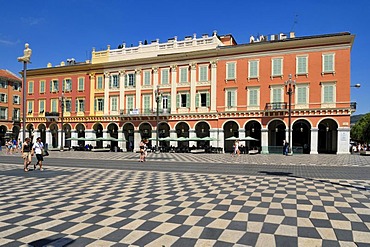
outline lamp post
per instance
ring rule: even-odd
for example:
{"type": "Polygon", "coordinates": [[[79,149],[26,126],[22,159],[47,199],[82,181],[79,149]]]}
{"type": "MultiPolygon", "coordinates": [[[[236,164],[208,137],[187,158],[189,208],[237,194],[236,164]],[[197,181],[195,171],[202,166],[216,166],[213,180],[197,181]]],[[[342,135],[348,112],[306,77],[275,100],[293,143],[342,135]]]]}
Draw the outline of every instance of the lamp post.
{"type": "Polygon", "coordinates": [[[293,92],[294,94],[294,89],[296,82],[295,80],[292,80],[292,76],[293,75],[289,74],[289,79],[285,82],[285,86],[287,90],[287,93],[289,97],[288,114],[288,155],[292,155],[291,140],[291,99],[293,92]]]}
{"type": "Polygon", "coordinates": [[[22,62],[23,64],[23,83],[22,87],[23,93],[23,100],[22,117],[23,133],[22,131],[23,137],[23,141],[24,143],[26,132],[26,88],[26,79],[27,63],[30,63],[30,59],[32,54],[32,50],[29,48],[29,44],[27,42],[25,45],[24,54],[22,57],[18,57],[18,62],[22,62]]]}
{"type": "Polygon", "coordinates": [[[60,97],[59,98],[61,109],[61,140],[60,151],[64,151],[63,139],[63,135],[64,129],[63,130],[64,120],[64,92],[62,92],[62,96],[60,97]]]}
{"type": "Polygon", "coordinates": [[[159,151],[159,125],[158,127],[159,121],[159,108],[160,94],[159,87],[157,84],[157,87],[155,91],[156,101],[156,108],[157,106],[156,113],[156,148],[155,152],[158,153],[159,151]]]}

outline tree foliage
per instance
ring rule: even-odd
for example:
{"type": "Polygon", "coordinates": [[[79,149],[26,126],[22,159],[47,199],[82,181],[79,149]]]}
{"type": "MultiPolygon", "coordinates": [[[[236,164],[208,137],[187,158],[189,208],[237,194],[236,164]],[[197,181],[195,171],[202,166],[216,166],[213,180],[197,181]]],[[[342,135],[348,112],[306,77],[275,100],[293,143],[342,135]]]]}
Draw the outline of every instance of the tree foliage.
{"type": "Polygon", "coordinates": [[[368,142],[366,143],[370,142],[370,113],[369,113],[365,115],[351,128],[351,139],[363,143],[368,142]]]}

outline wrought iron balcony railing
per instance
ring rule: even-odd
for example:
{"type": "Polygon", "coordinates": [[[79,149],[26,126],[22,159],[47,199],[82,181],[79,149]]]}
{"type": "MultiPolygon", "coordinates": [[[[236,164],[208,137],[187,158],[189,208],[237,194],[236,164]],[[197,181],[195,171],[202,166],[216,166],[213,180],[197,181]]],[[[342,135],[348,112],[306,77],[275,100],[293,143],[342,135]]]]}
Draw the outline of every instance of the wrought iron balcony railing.
{"type": "Polygon", "coordinates": [[[356,111],[357,103],[355,102],[351,102],[350,104],[350,108],[352,111],[356,111]]]}
{"type": "Polygon", "coordinates": [[[276,111],[287,110],[288,108],[287,103],[285,102],[273,102],[271,103],[266,103],[265,110],[270,111],[276,111]]]}
{"type": "MultiPolygon", "coordinates": [[[[157,109],[155,108],[151,109],[147,109],[143,108],[145,109],[129,109],[121,110],[120,113],[121,116],[155,116],[157,113],[157,109]]],[[[162,116],[165,115],[169,115],[171,111],[169,108],[165,108],[167,109],[159,109],[158,114],[162,116]]]]}

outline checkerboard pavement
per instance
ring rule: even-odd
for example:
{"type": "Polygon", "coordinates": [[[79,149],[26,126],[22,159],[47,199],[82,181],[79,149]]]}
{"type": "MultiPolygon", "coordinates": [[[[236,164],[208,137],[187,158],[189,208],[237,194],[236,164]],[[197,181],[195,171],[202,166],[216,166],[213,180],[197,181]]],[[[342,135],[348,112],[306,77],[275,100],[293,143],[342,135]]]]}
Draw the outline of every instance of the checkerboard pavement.
{"type": "Polygon", "coordinates": [[[154,172],[58,167],[47,167],[45,171],[31,171],[25,174],[19,165],[0,164],[0,245],[5,246],[205,246],[370,246],[370,190],[370,180],[319,180],[280,176],[249,176],[185,173],[154,172]]]}

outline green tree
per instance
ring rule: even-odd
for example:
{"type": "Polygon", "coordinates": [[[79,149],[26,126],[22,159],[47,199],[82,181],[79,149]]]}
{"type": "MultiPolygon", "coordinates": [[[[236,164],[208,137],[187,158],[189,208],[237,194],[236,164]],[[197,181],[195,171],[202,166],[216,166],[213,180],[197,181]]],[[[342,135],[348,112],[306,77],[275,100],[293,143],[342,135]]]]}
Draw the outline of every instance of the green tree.
{"type": "Polygon", "coordinates": [[[355,140],[362,143],[370,141],[370,113],[369,113],[365,115],[351,128],[351,139],[355,140]]]}

